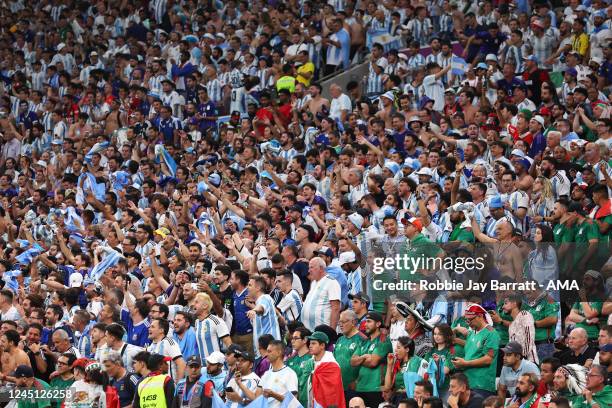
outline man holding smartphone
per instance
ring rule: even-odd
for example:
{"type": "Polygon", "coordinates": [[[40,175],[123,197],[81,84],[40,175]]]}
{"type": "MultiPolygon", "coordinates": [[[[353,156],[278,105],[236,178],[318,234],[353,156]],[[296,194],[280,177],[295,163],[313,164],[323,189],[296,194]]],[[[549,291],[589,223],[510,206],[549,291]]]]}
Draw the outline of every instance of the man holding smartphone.
{"type": "Polygon", "coordinates": [[[246,406],[262,394],[263,390],[260,384],[261,380],[259,376],[253,372],[253,365],[255,358],[254,353],[247,351],[240,351],[234,354],[237,358],[237,363],[233,378],[229,382],[225,390],[226,399],[228,404],[227,408],[241,408],[246,406]]]}

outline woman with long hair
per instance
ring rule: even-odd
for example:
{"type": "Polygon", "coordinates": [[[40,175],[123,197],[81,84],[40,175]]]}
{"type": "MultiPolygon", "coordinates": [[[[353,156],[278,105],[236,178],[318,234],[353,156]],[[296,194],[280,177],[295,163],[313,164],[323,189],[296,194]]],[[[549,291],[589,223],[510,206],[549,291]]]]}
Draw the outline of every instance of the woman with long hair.
{"type": "MultiPolygon", "coordinates": [[[[450,373],[452,369],[452,365],[451,360],[457,356],[456,350],[454,346],[454,333],[451,327],[447,324],[440,324],[434,327],[432,339],[433,341],[433,349],[426,354],[424,359],[429,362],[432,360],[435,362],[437,367],[435,380],[437,384],[439,394],[444,402],[448,393],[450,378],[450,373]]],[[[464,357],[462,355],[458,357],[464,357]]]]}
{"type": "Polygon", "coordinates": [[[383,391],[393,391],[392,400],[396,405],[398,401],[406,398],[406,385],[404,379],[404,373],[412,373],[417,375],[421,379],[425,378],[426,372],[426,361],[415,355],[415,344],[413,340],[406,336],[402,336],[397,341],[395,353],[387,355],[387,363],[383,391]]]}
{"type": "MultiPolygon", "coordinates": [[[[547,178],[543,176],[538,176],[534,182],[532,192],[532,203],[529,209],[528,214],[532,221],[533,225],[544,222],[545,217],[552,215],[555,200],[553,192],[553,187],[551,181],[547,178]]],[[[549,225],[549,223],[545,223],[545,225],[549,225]]]]}
{"type": "Polygon", "coordinates": [[[529,254],[525,263],[524,274],[527,279],[536,281],[541,285],[546,286],[547,283],[558,278],[558,272],[557,255],[554,246],[554,236],[553,231],[548,225],[542,224],[538,224],[535,228],[534,236],[535,248],[529,254]]]}

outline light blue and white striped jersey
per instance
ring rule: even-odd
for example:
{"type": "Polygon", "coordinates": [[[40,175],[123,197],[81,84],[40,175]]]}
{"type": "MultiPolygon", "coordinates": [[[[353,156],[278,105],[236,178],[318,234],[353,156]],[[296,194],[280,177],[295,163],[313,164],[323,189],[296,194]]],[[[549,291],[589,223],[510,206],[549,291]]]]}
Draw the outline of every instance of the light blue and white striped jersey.
{"type": "Polygon", "coordinates": [[[240,88],[243,87],[243,82],[244,76],[242,72],[238,69],[236,68],[229,73],[228,78],[228,84],[234,89],[240,88]]]}
{"type": "Polygon", "coordinates": [[[92,328],[96,323],[95,321],[91,321],[85,328],[81,334],[78,340],[77,345],[78,350],[82,357],[91,358],[94,356],[91,353],[91,345],[90,332],[92,328]]]}
{"type": "Polygon", "coordinates": [[[422,54],[418,53],[417,54],[409,57],[407,61],[407,66],[408,64],[409,69],[414,70],[421,67],[425,65],[425,58],[422,54]]]}
{"type": "MultiPolygon", "coordinates": [[[[246,388],[253,392],[255,392],[260,385],[261,380],[259,376],[253,372],[252,372],[245,376],[242,376],[241,380],[242,384],[244,384],[246,388]]],[[[242,390],[237,384],[234,377],[228,382],[227,387],[231,387],[243,400],[246,396],[242,390]]],[[[228,399],[226,403],[226,408],[242,408],[247,406],[240,403],[231,401],[228,399]]]]}
{"type": "MultiPolygon", "coordinates": [[[[593,172],[595,175],[598,182],[600,182],[604,180],[605,179],[604,175],[604,171],[602,167],[602,166],[605,162],[603,160],[593,165],[593,172]]],[[[608,175],[609,173],[612,177],[612,171],[610,166],[607,166],[608,175]]]]}
{"type": "MultiPolygon", "coordinates": [[[[355,295],[365,289],[362,284],[361,269],[359,266],[355,271],[349,272],[347,276],[348,294],[351,295],[355,295]]],[[[350,302],[349,305],[350,307],[350,302]]]]}
{"type": "Polygon", "coordinates": [[[154,91],[161,92],[162,88],[162,81],[169,78],[166,76],[162,74],[157,74],[159,75],[152,76],[149,78],[148,85],[150,90],[154,91]]]}
{"type": "Polygon", "coordinates": [[[264,309],[261,314],[257,314],[253,323],[253,334],[254,344],[258,344],[259,337],[264,334],[270,334],[277,340],[281,340],[280,327],[276,316],[274,300],[267,294],[264,294],[258,298],[256,302],[256,307],[260,306],[264,309]]]}
{"type": "Polygon", "coordinates": [[[237,111],[243,114],[247,114],[247,95],[246,91],[244,87],[238,88],[232,88],[231,93],[230,112],[237,111]]]}
{"type": "Polygon", "coordinates": [[[291,161],[294,157],[298,155],[297,149],[291,148],[287,150],[281,149],[279,153],[279,157],[280,157],[287,162],[291,161]]]}
{"type": "Polygon", "coordinates": [[[58,6],[53,6],[51,9],[51,17],[53,21],[53,22],[57,23],[58,22],[62,11],[66,6],[64,5],[56,5],[58,6]]]}
{"type": "Polygon", "coordinates": [[[497,238],[497,233],[496,231],[497,225],[503,222],[510,222],[515,229],[516,227],[516,223],[514,217],[507,211],[505,211],[505,215],[498,220],[492,218],[487,222],[485,230],[486,235],[493,238],[497,238]]]}
{"type": "Polygon", "coordinates": [[[215,78],[207,82],[206,86],[210,100],[216,104],[218,104],[222,100],[223,96],[223,86],[219,78],[215,78]]]}
{"type": "Polygon", "coordinates": [[[327,3],[333,7],[334,7],[335,12],[339,12],[344,11],[345,5],[345,0],[328,0],[327,3]]]}
{"type": "Polygon", "coordinates": [[[221,351],[220,343],[224,337],[229,336],[229,331],[224,321],[220,318],[214,315],[210,315],[203,320],[196,319],[194,327],[199,354],[201,361],[204,361],[208,355],[215,351],[221,351]]]}
{"type": "Polygon", "coordinates": [[[384,89],[383,83],[382,79],[385,72],[381,70],[379,75],[375,70],[371,61],[369,68],[369,71],[367,79],[367,86],[366,95],[370,96],[373,95],[379,95],[383,93],[384,89]]]}
{"type": "Polygon", "coordinates": [[[310,290],[304,302],[301,319],[304,324],[309,330],[313,331],[316,326],[323,324],[329,325],[331,317],[331,301],[341,301],[341,292],[339,282],[326,275],[318,281],[312,281],[310,290]]]}
{"type": "Polygon", "coordinates": [[[522,73],[524,69],[523,54],[524,56],[522,47],[518,47],[514,45],[509,45],[503,49],[504,60],[507,62],[512,62],[515,67],[515,73],[522,73]]]}
{"type": "Polygon", "coordinates": [[[64,121],[60,121],[54,125],[53,128],[53,138],[62,140],[66,137],[68,129],[66,124],[64,121]]]}
{"type": "Polygon", "coordinates": [[[439,20],[440,32],[444,32],[451,33],[453,30],[453,23],[452,18],[449,14],[444,13],[440,15],[439,20]]]}
{"type": "Polygon", "coordinates": [[[569,198],[571,184],[564,171],[558,171],[550,180],[552,184],[553,194],[556,200],[563,196],[568,196],[569,198]]]}
{"type": "Polygon", "coordinates": [[[408,22],[408,28],[411,32],[414,39],[419,42],[421,47],[428,45],[429,41],[429,33],[431,33],[432,27],[431,19],[427,18],[422,20],[415,18],[408,22]]]}
{"type": "Polygon", "coordinates": [[[277,306],[287,323],[288,322],[299,320],[303,305],[303,303],[298,293],[294,288],[287,295],[286,293],[277,306]]]}
{"type": "Polygon", "coordinates": [[[157,343],[152,343],[147,347],[147,351],[151,353],[159,354],[166,357],[169,357],[173,360],[170,362],[170,374],[172,379],[176,382],[180,379],[177,376],[177,366],[175,361],[178,357],[182,357],[181,351],[178,342],[173,339],[165,336],[162,340],[157,343]]]}
{"type": "Polygon", "coordinates": [[[167,6],[167,0],[155,0],[150,3],[149,7],[152,12],[153,12],[155,19],[158,24],[162,24],[163,17],[166,12],[167,6]]]}

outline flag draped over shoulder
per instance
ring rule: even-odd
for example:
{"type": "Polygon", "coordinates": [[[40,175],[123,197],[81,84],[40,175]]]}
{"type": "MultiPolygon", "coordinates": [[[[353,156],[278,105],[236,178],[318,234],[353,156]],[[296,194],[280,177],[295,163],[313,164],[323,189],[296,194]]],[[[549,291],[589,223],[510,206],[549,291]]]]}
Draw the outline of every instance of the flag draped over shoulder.
{"type": "Polygon", "coordinates": [[[346,407],[340,367],[333,356],[332,352],[325,352],[324,357],[316,365],[311,378],[313,401],[313,406],[319,406],[325,408],[330,406],[341,407],[346,407]]]}
{"type": "Polygon", "coordinates": [[[159,163],[165,164],[172,177],[174,177],[176,174],[177,165],[175,161],[172,157],[167,151],[163,145],[160,144],[155,146],[155,151],[156,161],[161,162],[159,163]]]}
{"type": "Polygon", "coordinates": [[[95,265],[90,274],[90,277],[95,280],[98,280],[107,269],[111,267],[115,266],[122,257],[120,253],[116,251],[111,248],[105,248],[106,254],[102,260],[96,265],[95,265]]]}
{"type": "Polygon", "coordinates": [[[96,143],[85,156],[84,160],[87,164],[91,164],[92,158],[94,153],[100,153],[107,149],[110,145],[110,142],[106,141],[100,143],[96,143]]]}

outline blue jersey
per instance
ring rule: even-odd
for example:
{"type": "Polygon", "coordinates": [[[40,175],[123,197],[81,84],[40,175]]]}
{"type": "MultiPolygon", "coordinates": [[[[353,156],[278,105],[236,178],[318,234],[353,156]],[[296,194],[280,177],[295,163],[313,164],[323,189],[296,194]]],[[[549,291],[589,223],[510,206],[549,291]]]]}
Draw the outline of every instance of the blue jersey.
{"type": "Polygon", "coordinates": [[[146,319],[137,324],[134,324],[132,319],[128,310],[122,308],[121,313],[121,320],[125,323],[127,330],[127,343],[141,347],[145,347],[149,345],[148,330],[151,323],[146,319]]]}

